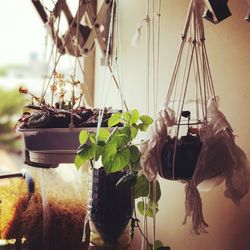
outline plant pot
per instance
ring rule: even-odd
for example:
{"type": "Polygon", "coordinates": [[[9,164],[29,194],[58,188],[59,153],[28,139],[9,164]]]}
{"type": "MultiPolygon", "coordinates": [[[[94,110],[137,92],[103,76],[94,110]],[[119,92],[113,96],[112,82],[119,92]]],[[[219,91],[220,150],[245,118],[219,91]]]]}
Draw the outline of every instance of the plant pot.
{"type": "Polygon", "coordinates": [[[18,129],[17,131],[22,133],[24,137],[25,151],[25,163],[32,166],[39,167],[57,167],[61,163],[73,163],[76,155],[79,144],[79,133],[83,130],[93,131],[97,128],[72,128],[74,129],[66,128],[42,128],[40,129],[18,129]]]}
{"type": "Polygon", "coordinates": [[[192,179],[193,174],[195,170],[197,160],[199,156],[202,147],[202,143],[199,136],[187,135],[182,137],[176,141],[176,137],[168,139],[164,146],[162,153],[162,168],[159,172],[160,176],[166,179],[175,180],[188,180],[192,179]],[[176,148],[174,147],[176,143],[176,148]]]}
{"type": "Polygon", "coordinates": [[[133,206],[132,192],[130,187],[121,189],[117,189],[116,184],[119,179],[127,173],[123,172],[118,172],[106,175],[104,168],[94,169],[90,171],[91,179],[89,190],[89,201],[88,208],[90,216],[90,228],[91,232],[90,241],[93,245],[105,247],[119,247],[119,249],[126,249],[130,243],[130,220],[132,216],[133,206]]]}

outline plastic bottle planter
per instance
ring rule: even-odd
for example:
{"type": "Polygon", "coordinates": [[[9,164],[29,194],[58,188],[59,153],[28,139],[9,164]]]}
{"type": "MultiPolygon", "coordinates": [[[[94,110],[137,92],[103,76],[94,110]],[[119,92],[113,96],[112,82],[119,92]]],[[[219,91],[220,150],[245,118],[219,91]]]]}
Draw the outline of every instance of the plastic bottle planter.
{"type": "MultiPolygon", "coordinates": [[[[23,133],[24,137],[25,151],[25,163],[32,166],[39,167],[57,167],[61,163],[73,163],[76,155],[77,149],[79,145],[79,133],[84,129],[82,128],[75,128],[71,129],[67,128],[48,128],[32,129],[18,129],[18,131],[23,133]]],[[[84,128],[86,131],[94,130],[97,128],[84,128]]]]}
{"type": "Polygon", "coordinates": [[[89,190],[89,201],[88,208],[90,215],[90,228],[91,232],[90,241],[94,246],[111,247],[119,247],[119,249],[125,249],[130,244],[129,223],[132,216],[133,204],[131,188],[116,189],[116,182],[126,173],[124,172],[118,172],[107,175],[102,167],[98,169],[94,169],[90,171],[91,178],[89,190]]]}
{"type": "Polygon", "coordinates": [[[176,141],[176,137],[172,138],[169,137],[163,149],[162,154],[162,168],[159,172],[161,177],[168,179],[177,180],[189,180],[192,178],[200,151],[201,151],[202,143],[199,136],[187,135],[182,137],[176,141]],[[176,143],[176,148],[174,147],[176,143]]]}

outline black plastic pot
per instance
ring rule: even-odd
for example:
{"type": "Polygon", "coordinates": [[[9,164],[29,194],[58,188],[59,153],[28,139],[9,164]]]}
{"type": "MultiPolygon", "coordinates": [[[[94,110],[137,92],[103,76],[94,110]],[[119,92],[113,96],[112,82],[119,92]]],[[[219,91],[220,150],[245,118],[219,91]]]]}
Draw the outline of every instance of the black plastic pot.
{"type": "MultiPolygon", "coordinates": [[[[127,173],[121,172],[112,173],[107,175],[103,168],[96,169],[94,168],[91,172],[91,179],[89,191],[90,191],[90,197],[89,201],[88,208],[90,215],[90,230],[91,228],[91,223],[93,224],[95,229],[100,236],[104,246],[116,246],[120,237],[124,232],[128,225],[132,216],[133,206],[133,202],[132,195],[130,186],[129,188],[118,189],[116,186],[117,181],[127,173]]],[[[95,245],[97,242],[90,242],[95,245]]]]}
{"type": "Polygon", "coordinates": [[[163,168],[159,172],[161,177],[172,180],[188,180],[192,179],[196,164],[198,158],[202,147],[202,143],[199,136],[187,135],[188,136],[183,136],[179,139],[173,138],[169,138],[165,144],[162,153],[162,164],[163,168]],[[175,145],[177,139],[176,150],[175,149],[175,145]],[[175,150],[175,155],[173,154],[175,150]]]}

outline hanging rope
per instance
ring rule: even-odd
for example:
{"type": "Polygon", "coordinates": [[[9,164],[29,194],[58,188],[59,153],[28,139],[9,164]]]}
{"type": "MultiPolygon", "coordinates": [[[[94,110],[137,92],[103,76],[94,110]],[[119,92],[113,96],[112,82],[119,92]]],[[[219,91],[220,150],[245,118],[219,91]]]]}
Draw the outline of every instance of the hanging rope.
{"type": "MultiPolygon", "coordinates": [[[[103,119],[104,111],[105,106],[106,98],[104,98],[104,88],[106,80],[108,65],[110,65],[109,61],[110,59],[109,54],[110,50],[110,46],[111,40],[113,34],[113,30],[114,24],[113,26],[114,16],[115,4],[115,0],[114,0],[112,4],[111,11],[111,16],[109,25],[109,29],[107,45],[106,50],[104,66],[105,67],[104,69],[102,91],[101,103],[101,107],[99,112],[97,128],[96,135],[96,140],[98,140],[99,131],[101,127],[102,119],[103,119]]],[[[108,88],[109,88],[111,80],[110,82],[109,80],[108,88]]],[[[108,94],[109,93],[106,93],[106,97],[108,94]]],[[[112,73],[113,75],[113,71],[111,71],[112,73]]]]}

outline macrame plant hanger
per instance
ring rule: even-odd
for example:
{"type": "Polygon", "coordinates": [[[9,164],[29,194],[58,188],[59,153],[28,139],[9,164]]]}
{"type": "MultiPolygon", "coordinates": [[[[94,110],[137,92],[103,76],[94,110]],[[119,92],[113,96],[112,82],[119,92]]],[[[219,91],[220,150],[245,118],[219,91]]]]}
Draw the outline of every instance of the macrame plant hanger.
{"type": "MultiPolygon", "coordinates": [[[[182,163],[181,160],[182,156],[179,147],[182,138],[193,141],[195,151],[199,150],[201,146],[198,133],[199,128],[206,125],[207,121],[207,103],[209,98],[215,98],[215,94],[206,51],[204,29],[202,17],[205,5],[203,1],[197,0],[192,0],[190,4],[181,43],[173,73],[167,93],[165,104],[165,109],[161,111],[152,131],[152,137],[143,145],[142,156],[142,164],[149,180],[155,180],[158,172],[162,178],[174,180],[182,180],[186,181],[191,180],[193,175],[198,153],[196,152],[191,156],[191,161],[189,169],[185,169],[181,168],[182,163]],[[165,137],[169,143],[170,152],[165,160],[163,155],[166,144],[165,137]],[[191,75],[194,76],[191,82],[191,75]],[[167,163],[167,167],[162,166],[167,163]]],[[[204,230],[205,223],[201,213],[196,230],[204,230]]]]}
{"type": "Polygon", "coordinates": [[[189,215],[192,219],[193,231],[197,234],[206,232],[207,224],[204,219],[202,209],[202,203],[197,186],[201,184],[205,181],[211,181],[211,187],[220,184],[224,179],[226,186],[225,196],[237,204],[240,200],[249,190],[248,173],[248,163],[245,153],[235,144],[235,136],[231,127],[223,113],[218,108],[218,99],[215,94],[205,43],[205,37],[202,17],[205,9],[205,5],[204,0],[191,0],[179,51],[168,90],[165,103],[165,108],[159,112],[159,115],[151,131],[151,138],[143,144],[141,163],[149,180],[154,180],[158,173],[163,178],[170,180],[179,180],[186,183],[186,199],[185,203],[186,209],[186,215],[183,223],[185,224],[189,215]]]}
{"type": "Polygon", "coordinates": [[[192,0],[190,4],[181,44],[177,59],[165,102],[166,111],[165,115],[169,116],[166,120],[170,128],[168,132],[170,136],[170,154],[162,164],[168,164],[170,171],[162,172],[162,169],[158,169],[161,176],[168,179],[189,181],[186,190],[187,194],[186,209],[187,214],[183,223],[186,223],[187,216],[192,216],[193,222],[193,229],[195,233],[206,232],[206,227],[208,226],[203,217],[200,196],[196,193],[197,189],[193,188],[192,178],[195,171],[196,164],[202,144],[199,138],[199,131],[202,126],[206,126],[208,110],[207,109],[208,100],[211,98],[216,102],[216,98],[207,55],[205,41],[205,37],[203,21],[202,17],[205,9],[205,4],[203,0],[192,0]],[[187,46],[184,70],[181,72],[181,65],[185,51],[187,46]],[[183,128],[187,128],[187,135],[183,134],[183,128]],[[187,140],[186,148],[180,148],[185,144],[185,140],[187,140]],[[183,78],[179,80],[180,74],[183,74],[183,78]],[[188,153],[193,156],[187,158],[188,153]],[[181,150],[186,150],[186,153],[182,153],[181,150]],[[189,107],[190,102],[193,106],[189,107]],[[193,73],[193,79],[190,77],[193,73]],[[191,198],[193,202],[189,202],[191,198]]]}

